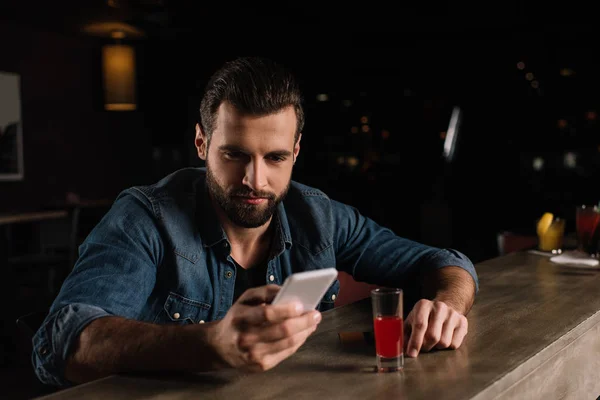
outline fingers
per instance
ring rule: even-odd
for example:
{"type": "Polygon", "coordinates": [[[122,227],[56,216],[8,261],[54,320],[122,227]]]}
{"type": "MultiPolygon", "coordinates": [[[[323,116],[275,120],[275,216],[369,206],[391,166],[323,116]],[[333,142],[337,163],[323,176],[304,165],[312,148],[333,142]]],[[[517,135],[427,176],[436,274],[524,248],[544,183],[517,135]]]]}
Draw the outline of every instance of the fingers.
{"type": "Polygon", "coordinates": [[[234,324],[243,330],[250,326],[278,323],[287,319],[299,316],[303,313],[303,306],[299,303],[288,303],[280,305],[270,305],[271,302],[280,289],[280,286],[274,285],[267,285],[246,290],[239,298],[235,305],[234,320],[234,324]]]}
{"type": "Polygon", "coordinates": [[[443,326],[440,331],[440,335],[439,340],[435,343],[434,347],[437,349],[444,349],[450,347],[456,331],[456,329],[459,324],[459,316],[455,313],[451,313],[447,319],[447,320],[443,322],[443,326]]]}
{"type": "Polygon", "coordinates": [[[420,351],[427,352],[434,349],[459,348],[468,331],[468,325],[466,317],[462,315],[444,303],[439,301],[420,300],[415,306],[409,315],[406,321],[406,328],[408,339],[406,356],[411,357],[417,357],[420,351]]]}
{"type": "Polygon", "coordinates": [[[454,349],[458,349],[462,343],[465,337],[468,332],[468,320],[463,316],[458,327],[455,329],[453,337],[449,348],[454,349]]]}
{"type": "Polygon", "coordinates": [[[216,326],[220,327],[216,336],[219,341],[225,343],[218,349],[227,364],[236,367],[244,367],[252,369],[263,370],[269,369],[296,351],[306,339],[316,328],[321,319],[321,313],[315,309],[305,313],[301,303],[289,303],[277,305],[270,304],[281,287],[274,285],[268,285],[261,287],[250,289],[243,293],[227,314],[216,326]]]}
{"type": "Polygon", "coordinates": [[[425,333],[427,330],[429,323],[429,316],[432,306],[431,302],[423,301],[419,301],[415,306],[407,319],[410,335],[407,346],[407,357],[416,357],[421,349],[423,342],[425,333]]]}
{"type": "Polygon", "coordinates": [[[247,330],[240,335],[240,346],[242,347],[251,345],[258,342],[272,342],[291,337],[297,333],[307,329],[316,328],[321,319],[321,313],[315,310],[296,317],[285,319],[278,323],[274,323],[266,325],[253,326],[249,326],[247,330]]]}
{"type": "Polygon", "coordinates": [[[429,315],[428,327],[424,335],[421,351],[429,352],[434,346],[438,344],[442,336],[442,332],[445,324],[447,328],[447,306],[443,303],[438,303],[440,304],[433,303],[432,310],[429,315]]]}
{"type": "Polygon", "coordinates": [[[267,285],[249,289],[244,292],[239,298],[236,303],[239,304],[254,305],[266,303],[270,303],[274,298],[281,288],[280,286],[272,284],[267,285]]]}
{"type": "Polygon", "coordinates": [[[267,305],[267,304],[256,306],[238,305],[234,319],[234,324],[243,330],[249,329],[253,327],[278,324],[287,320],[301,316],[304,312],[302,304],[293,302],[279,305],[267,305]]]}
{"type": "Polygon", "coordinates": [[[275,366],[296,352],[301,345],[305,343],[306,339],[317,329],[315,324],[291,336],[269,343],[259,343],[247,350],[247,369],[255,371],[265,371],[275,366]]]}

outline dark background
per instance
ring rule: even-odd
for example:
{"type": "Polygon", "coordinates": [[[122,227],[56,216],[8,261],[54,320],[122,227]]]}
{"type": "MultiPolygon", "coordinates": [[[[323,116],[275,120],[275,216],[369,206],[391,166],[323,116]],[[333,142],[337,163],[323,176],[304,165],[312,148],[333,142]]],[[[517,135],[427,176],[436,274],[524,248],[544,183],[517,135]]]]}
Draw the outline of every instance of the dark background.
{"type": "Polygon", "coordinates": [[[20,73],[24,138],[25,180],[17,182],[0,182],[0,212],[59,207],[69,190],[86,199],[110,199],[127,186],[151,183],[177,168],[200,164],[193,147],[194,125],[202,92],[209,75],[225,61],[240,55],[265,55],[281,61],[295,71],[304,89],[307,122],[293,178],[318,187],[336,199],[358,206],[363,212],[405,236],[433,244],[454,246],[478,261],[497,255],[496,234],[506,230],[534,235],[535,221],[545,210],[567,218],[567,230],[572,232],[575,204],[598,202],[597,167],[599,154],[598,32],[593,20],[585,21],[591,10],[572,3],[552,9],[533,2],[502,2],[477,5],[452,3],[388,4],[373,2],[332,5],[326,2],[278,3],[211,3],[191,1],[96,1],[62,2],[4,1],[0,7],[0,70],[20,73]],[[103,109],[100,50],[109,40],[81,33],[82,24],[102,20],[121,20],[146,31],[146,38],[127,41],[137,48],[138,110],[130,112],[108,112],[103,109]],[[448,165],[442,158],[443,137],[454,105],[462,108],[463,118],[454,161],[448,165]],[[572,151],[576,166],[564,165],[565,153],[572,151]],[[362,132],[362,116],[368,116],[369,133],[362,132]],[[542,170],[533,169],[536,156],[544,159],[542,170]],[[317,94],[328,94],[328,102],[317,102],[317,94]],[[450,214],[437,214],[443,205],[449,206],[450,214]],[[348,157],[356,157],[355,166],[347,163],[348,157]]]}

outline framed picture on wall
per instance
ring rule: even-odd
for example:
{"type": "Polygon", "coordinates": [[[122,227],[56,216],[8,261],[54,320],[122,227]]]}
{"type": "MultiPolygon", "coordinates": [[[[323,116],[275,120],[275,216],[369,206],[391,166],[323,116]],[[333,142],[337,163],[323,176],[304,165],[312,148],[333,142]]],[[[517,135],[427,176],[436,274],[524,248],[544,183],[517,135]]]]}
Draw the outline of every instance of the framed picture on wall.
{"type": "Polygon", "coordinates": [[[0,181],[16,181],[24,179],[23,142],[20,89],[20,78],[19,74],[0,71],[0,181]]]}

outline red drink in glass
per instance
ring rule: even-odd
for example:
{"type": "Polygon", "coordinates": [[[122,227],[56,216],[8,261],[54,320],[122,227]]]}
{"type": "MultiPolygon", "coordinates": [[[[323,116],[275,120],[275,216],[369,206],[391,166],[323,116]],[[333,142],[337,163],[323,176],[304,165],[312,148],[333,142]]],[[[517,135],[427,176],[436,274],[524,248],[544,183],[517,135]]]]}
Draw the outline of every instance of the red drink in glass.
{"type": "Polygon", "coordinates": [[[371,296],[373,312],[374,335],[375,339],[377,370],[381,372],[392,372],[402,370],[404,365],[403,348],[403,293],[401,289],[395,288],[379,288],[371,291],[371,296]]]}
{"type": "Polygon", "coordinates": [[[389,358],[399,357],[403,352],[403,318],[396,316],[379,316],[374,319],[374,330],[376,346],[376,354],[382,357],[389,358]]]}
{"type": "Polygon", "coordinates": [[[591,255],[596,256],[600,249],[598,245],[600,234],[598,229],[600,221],[600,211],[597,206],[578,206],[576,214],[576,225],[578,245],[579,249],[591,255]]]}

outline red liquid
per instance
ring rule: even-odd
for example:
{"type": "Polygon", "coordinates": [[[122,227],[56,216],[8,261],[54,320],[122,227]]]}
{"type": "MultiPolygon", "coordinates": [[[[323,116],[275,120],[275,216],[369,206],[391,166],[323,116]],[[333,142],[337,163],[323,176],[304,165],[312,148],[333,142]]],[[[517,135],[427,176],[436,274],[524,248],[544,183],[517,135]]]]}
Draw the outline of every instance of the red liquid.
{"type": "Polygon", "coordinates": [[[581,212],[577,214],[576,223],[579,240],[582,250],[589,253],[595,253],[598,249],[598,235],[595,234],[600,221],[600,213],[592,211],[587,212],[581,212]]]}
{"type": "Polygon", "coordinates": [[[403,348],[403,318],[396,316],[381,316],[374,319],[374,330],[376,346],[376,352],[380,357],[391,358],[398,357],[402,354],[403,348]]]}

